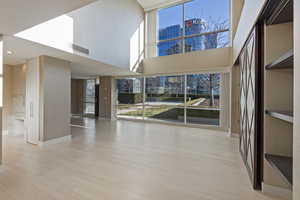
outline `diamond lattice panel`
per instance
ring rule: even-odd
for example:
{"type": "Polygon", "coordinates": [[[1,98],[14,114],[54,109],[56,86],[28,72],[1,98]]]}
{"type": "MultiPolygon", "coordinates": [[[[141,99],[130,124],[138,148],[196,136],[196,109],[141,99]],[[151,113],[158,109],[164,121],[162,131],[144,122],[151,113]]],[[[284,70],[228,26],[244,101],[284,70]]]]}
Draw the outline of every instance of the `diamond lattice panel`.
{"type": "Polygon", "coordinates": [[[241,71],[241,92],[240,97],[241,97],[240,101],[241,111],[241,128],[240,149],[243,159],[252,179],[253,179],[254,169],[254,147],[255,137],[255,114],[256,110],[255,101],[255,80],[256,60],[255,62],[256,56],[256,36],[254,31],[250,37],[245,47],[242,52],[240,57],[241,71]]]}

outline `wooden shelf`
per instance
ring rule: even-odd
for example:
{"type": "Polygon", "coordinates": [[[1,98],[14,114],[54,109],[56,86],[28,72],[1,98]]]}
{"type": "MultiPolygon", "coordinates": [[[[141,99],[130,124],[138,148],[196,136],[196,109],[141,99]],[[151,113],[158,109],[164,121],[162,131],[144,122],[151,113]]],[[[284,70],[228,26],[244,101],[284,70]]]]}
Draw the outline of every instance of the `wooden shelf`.
{"type": "Polygon", "coordinates": [[[293,68],[294,58],[294,54],[293,49],[291,49],[279,58],[266,66],[267,71],[268,70],[281,69],[293,68]]]}
{"type": "Polygon", "coordinates": [[[272,14],[269,17],[267,21],[267,25],[271,25],[285,23],[292,22],[293,20],[293,0],[274,0],[270,1],[273,2],[275,6],[272,8],[273,10],[272,14]]]}
{"type": "Polygon", "coordinates": [[[293,181],[293,161],[292,157],[282,156],[275,155],[271,154],[265,154],[265,157],[266,159],[269,163],[284,179],[288,184],[291,188],[292,187],[293,181]]]}
{"type": "Polygon", "coordinates": [[[267,109],[266,114],[274,118],[278,119],[291,123],[293,123],[293,113],[291,112],[287,112],[279,111],[281,112],[275,111],[268,111],[267,109]]]}

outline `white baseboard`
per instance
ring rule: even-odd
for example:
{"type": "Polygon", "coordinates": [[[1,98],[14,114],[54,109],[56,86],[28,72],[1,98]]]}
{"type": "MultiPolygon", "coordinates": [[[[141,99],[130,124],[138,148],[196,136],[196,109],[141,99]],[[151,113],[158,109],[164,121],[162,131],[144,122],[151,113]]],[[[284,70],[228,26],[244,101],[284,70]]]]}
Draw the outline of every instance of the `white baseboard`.
{"type": "Polygon", "coordinates": [[[270,185],[263,183],[262,186],[262,192],[268,195],[279,198],[287,200],[292,200],[293,196],[292,190],[286,188],[282,188],[277,186],[270,185]]]}
{"type": "Polygon", "coordinates": [[[69,135],[67,136],[66,136],[58,138],[53,139],[43,142],[40,141],[39,144],[39,146],[45,146],[53,144],[57,144],[62,142],[71,141],[72,137],[73,136],[69,135]]]}

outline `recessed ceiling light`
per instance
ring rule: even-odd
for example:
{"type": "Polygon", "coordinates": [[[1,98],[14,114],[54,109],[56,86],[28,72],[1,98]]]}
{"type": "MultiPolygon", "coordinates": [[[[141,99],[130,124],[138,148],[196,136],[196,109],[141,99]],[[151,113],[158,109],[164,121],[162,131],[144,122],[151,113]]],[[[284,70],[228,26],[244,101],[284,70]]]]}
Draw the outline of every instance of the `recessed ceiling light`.
{"type": "Polygon", "coordinates": [[[7,53],[8,55],[12,55],[14,53],[12,51],[8,50],[7,53]]]}

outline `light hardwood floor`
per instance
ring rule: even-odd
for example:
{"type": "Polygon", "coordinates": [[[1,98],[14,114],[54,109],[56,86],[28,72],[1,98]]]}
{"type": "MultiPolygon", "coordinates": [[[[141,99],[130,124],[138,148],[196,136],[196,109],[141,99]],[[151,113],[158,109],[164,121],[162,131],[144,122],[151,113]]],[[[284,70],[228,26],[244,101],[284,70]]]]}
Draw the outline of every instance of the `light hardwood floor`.
{"type": "Polygon", "coordinates": [[[225,133],[209,130],[154,124],[147,124],[135,122],[123,121],[112,122],[103,120],[99,121],[88,120],[85,125],[86,128],[72,127],[72,141],[40,147],[24,144],[22,137],[4,136],[4,164],[0,168],[0,200],[7,200],[272,200],[268,197],[261,193],[252,190],[249,182],[247,173],[242,163],[238,150],[238,140],[227,137],[225,133]]]}

